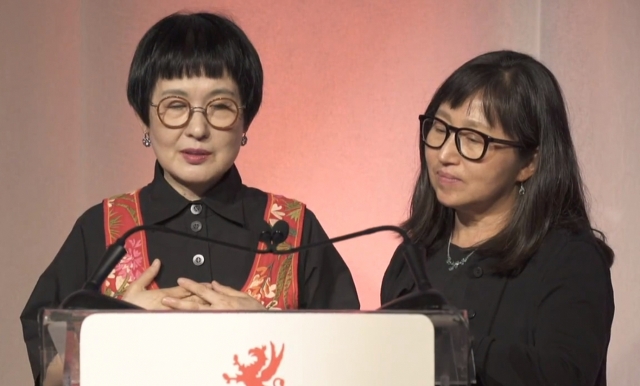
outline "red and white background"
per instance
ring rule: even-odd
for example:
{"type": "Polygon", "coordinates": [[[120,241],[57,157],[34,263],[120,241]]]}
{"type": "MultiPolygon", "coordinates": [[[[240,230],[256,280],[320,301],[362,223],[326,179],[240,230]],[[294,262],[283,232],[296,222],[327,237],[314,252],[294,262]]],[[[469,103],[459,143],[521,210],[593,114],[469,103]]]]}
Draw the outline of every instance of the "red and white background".
{"type": "MultiPolygon", "coordinates": [[[[28,385],[30,374],[18,316],[39,274],[52,259],[80,213],[108,195],[129,191],[149,182],[153,169],[153,154],[141,145],[141,128],[126,100],[126,78],[134,47],[144,32],[163,16],[182,9],[221,11],[236,20],[258,48],[265,70],[264,103],[249,132],[249,141],[237,161],[245,183],[305,201],[316,214],[330,237],[376,225],[399,223],[405,216],[417,166],[418,119],[438,84],[462,62],[485,51],[507,48],[523,51],[539,58],[557,75],[567,97],[574,137],[590,194],[594,220],[607,234],[618,256],[613,271],[617,307],[608,365],[611,385],[634,385],[640,377],[636,359],[640,351],[640,332],[634,319],[640,314],[640,237],[636,236],[640,225],[640,122],[637,115],[640,104],[640,2],[633,0],[554,1],[466,0],[275,1],[13,0],[0,0],[0,201],[3,214],[0,220],[0,288],[3,295],[0,327],[0,385],[28,385]]],[[[354,275],[364,309],[377,308],[380,278],[398,241],[393,234],[380,234],[337,244],[354,275]]]]}

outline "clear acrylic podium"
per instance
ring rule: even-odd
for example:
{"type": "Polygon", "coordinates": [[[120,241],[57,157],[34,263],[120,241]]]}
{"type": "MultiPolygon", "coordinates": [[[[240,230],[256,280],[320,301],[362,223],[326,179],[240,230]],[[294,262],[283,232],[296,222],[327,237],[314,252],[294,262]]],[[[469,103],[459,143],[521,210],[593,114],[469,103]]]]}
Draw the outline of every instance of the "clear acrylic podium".
{"type": "MultiPolygon", "coordinates": [[[[64,365],[63,385],[101,386],[106,385],[138,386],[189,385],[305,385],[422,385],[454,386],[475,384],[475,374],[466,312],[457,310],[409,311],[312,312],[304,311],[222,312],[154,312],[131,310],[76,310],[44,309],[41,320],[42,354],[42,369],[46,369],[54,359],[64,365]]],[[[41,384],[46,384],[46,374],[41,375],[41,384]]]]}

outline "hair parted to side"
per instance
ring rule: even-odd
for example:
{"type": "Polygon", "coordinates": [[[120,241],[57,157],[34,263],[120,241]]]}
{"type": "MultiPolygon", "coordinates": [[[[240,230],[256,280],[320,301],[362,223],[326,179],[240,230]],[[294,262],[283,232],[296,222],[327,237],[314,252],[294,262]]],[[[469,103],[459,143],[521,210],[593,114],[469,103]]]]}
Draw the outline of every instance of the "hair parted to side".
{"type": "Polygon", "coordinates": [[[249,126],[259,110],[262,101],[263,85],[263,70],[258,53],[244,32],[228,18],[210,13],[175,13],[160,20],[147,31],[137,46],[130,68],[127,91],[127,95],[129,102],[145,125],[149,126],[150,99],[157,81],[161,79],[172,79],[184,77],[206,76],[212,78],[220,78],[226,74],[236,82],[244,107],[243,114],[245,129],[249,126]]]}
{"type": "MultiPolygon", "coordinates": [[[[433,116],[444,102],[455,108],[476,97],[482,101],[485,117],[490,125],[500,124],[508,136],[525,146],[517,151],[522,159],[529,159],[538,150],[536,173],[525,183],[527,193],[517,199],[509,222],[502,231],[479,246],[478,252],[487,256],[494,256],[500,259],[495,271],[505,274],[518,273],[537,250],[550,229],[562,228],[572,231],[590,231],[602,251],[608,265],[612,266],[614,254],[602,233],[592,227],[587,208],[584,188],[574,146],[571,137],[565,104],[560,86],[551,71],[532,57],[521,53],[506,50],[483,54],[465,63],[446,79],[437,90],[424,113],[433,116]]],[[[414,241],[423,244],[430,253],[441,247],[454,228],[454,210],[439,203],[429,180],[424,145],[419,142],[421,166],[412,197],[409,217],[402,225],[414,241]]]]}

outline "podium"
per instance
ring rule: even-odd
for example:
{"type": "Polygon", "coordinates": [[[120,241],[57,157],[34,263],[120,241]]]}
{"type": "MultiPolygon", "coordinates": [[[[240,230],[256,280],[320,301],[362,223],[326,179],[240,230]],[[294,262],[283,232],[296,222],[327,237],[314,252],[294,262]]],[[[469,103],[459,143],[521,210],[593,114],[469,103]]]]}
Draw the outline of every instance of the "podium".
{"type": "MultiPolygon", "coordinates": [[[[467,312],[454,309],[419,311],[315,311],[195,312],[120,310],[78,310],[44,309],[41,320],[42,354],[42,369],[47,369],[52,362],[63,363],[63,385],[99,386],[114,385],[126,386],[163,385],[213,386],[218,385],[267,386],[322,385],[344,386],[397,385],[454,386],[476,384],[467,312]]],[[[47,376],[43,371],[41,384],[47,384],[47,376]]]]}

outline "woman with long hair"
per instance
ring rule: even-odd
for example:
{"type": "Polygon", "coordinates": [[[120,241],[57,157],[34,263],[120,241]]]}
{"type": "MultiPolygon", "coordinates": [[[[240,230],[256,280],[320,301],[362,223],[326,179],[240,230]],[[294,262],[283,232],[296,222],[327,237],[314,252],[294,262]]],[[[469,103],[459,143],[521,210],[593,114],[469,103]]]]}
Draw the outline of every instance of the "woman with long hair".
{"type": "MultiPolygon", "coordinates": [[[[403,225],[415,242],[425,247],[427,273],[432,286],[443,293],[450,304],[467,311],[479,385],[606,385],[606,358],[614,310],[614,303],[610,272],[614,255],[601,232],[594,229],[589,218],[582,181],[560,86],[552,73],[542,64],[528,55],[510,51],[497,51],[478,56],[460,67],[439,87],[420,120],[420,149],[421,167],[412,198],[410,215],[403,225]]],[[[385,303],[414,290],[414,285],[399,248],[385,272],[380,299],[385,303]]]]}

